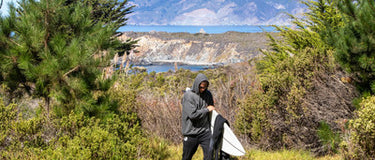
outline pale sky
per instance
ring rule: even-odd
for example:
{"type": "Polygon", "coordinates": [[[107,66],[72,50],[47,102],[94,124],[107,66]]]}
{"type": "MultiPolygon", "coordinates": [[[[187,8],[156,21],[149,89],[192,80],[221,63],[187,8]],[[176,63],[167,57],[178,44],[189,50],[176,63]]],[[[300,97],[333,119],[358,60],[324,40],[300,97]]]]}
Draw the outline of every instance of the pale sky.
{"type": "MultiPolygon", "coordinates": [[[[16,4],[17,6],[17,2],[16,1],[18,0],[3,0],[3,3],[0,10],[0,14],[3,16],[7,16],[9,14],[8,11],[8,3],[9,3],[13,2],[15,6],[16,4]]],[[[0,2],[1,4],[1,0],[0,0],[0,2]]]]}

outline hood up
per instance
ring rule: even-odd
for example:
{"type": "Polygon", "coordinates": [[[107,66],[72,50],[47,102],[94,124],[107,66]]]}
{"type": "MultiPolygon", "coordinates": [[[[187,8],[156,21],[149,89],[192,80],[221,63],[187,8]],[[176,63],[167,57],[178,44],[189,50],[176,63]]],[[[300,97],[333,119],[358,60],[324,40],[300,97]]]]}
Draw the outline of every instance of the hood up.
{"type": "Polygon", "coordinates": [[[200,73],[199,73],[195,79],[192,87],[192,91],[197,94],[199,94],[199,86],[201,82],[206,81],[208,82],[208,84],[207,88],[209,85],[208,79],[204,74],[200,73]]]}

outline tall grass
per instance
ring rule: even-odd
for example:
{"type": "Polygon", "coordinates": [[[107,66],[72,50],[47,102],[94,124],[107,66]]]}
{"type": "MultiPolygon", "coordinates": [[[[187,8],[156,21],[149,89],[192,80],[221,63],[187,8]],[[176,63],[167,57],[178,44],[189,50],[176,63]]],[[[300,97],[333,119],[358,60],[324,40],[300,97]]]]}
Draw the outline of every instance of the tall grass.
{"type": "Polygon", "coordinates": [[[269,152],[258,150],[250,150],[246,158],[253,160],[340,160],[343,158],[339,155],[336,155],[320,157],[314,157],[309,151],[297,150],[283,150],[271,152],[269,152]]]}
{"type": "MultiPolygon", "coordinates": [[[[309,151],[297,150],[291,150],[269,151],[264,151],[256,149],[249,149],[248,148],[247,153],[245,156],[237,157],[233,156],[231,157],[232,159],[241,160],[342,160],[343,158],[339,155],[338,154],[325,156],[323,157],[314,157],[309,151]]],[[[172,160],[181,159],[182,153],[182,144],[178,145],[172,145],[168,147],[168,150],[170,154],[169,157],[165,160],[172,160]]],[[[193,160],[199,160],[203,159],[203,152],[201,148],[199,147],[193,158],[193,160]]]]}

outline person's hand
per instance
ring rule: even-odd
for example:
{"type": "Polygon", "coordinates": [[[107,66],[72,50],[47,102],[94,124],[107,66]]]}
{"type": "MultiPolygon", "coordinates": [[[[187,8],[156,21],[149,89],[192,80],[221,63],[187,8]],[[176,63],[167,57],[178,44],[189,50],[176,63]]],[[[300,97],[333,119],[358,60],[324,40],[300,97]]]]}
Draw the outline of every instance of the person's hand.
{"type": "Polygon", "coordinates": [[[216,109],[215,108],[215,107],[211,105],[207,106],[207,110],[208,108],[210,113],[211,111],[216,109]]]}

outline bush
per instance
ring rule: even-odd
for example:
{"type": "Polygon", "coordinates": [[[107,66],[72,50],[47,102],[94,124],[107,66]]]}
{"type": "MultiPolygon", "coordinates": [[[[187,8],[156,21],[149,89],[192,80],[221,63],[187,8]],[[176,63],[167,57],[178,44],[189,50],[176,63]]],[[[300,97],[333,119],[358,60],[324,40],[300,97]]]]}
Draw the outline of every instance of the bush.
{"type": "Polygon", "coordinates": [[[342,140],[341,139],[340,134],[336,133],[331,130],[331,128],[328,123],[327,123],[323,121],[319,123],[319,127],[317,131],[317,133],[326,150],[330,153],[337,153],[338,150],[338,146],[342,140]]]}
{"type": "Polygon", "coordinates": [[[0,129],[2,141],[0,141],[0,159],[23,159],[28,158],[27,153],[31,154],[30,156],[35,158],[39,156],[34,156],[35,151],[46,149],[48,146],[48,141],[52,140],[47,135],[55,130],[47,130],[49,123],[44,115],[39,113],[34,118],[24,119],[21,113],[17,114],[18,110],[17,105],[13,104],[7,105],[9,106],[4,106],[1,99],[0,110],[0,117],[1,122],[0,129]]]}
{"type": "MultiPolygon", "coordinates": [[[[48,117],[41,105],[39,110],[35,116],[27,119],[21,113],[17,114],[17,106],[13,104],[5,106],[2,100],[0,100],[0,159],[78,159],[163,159],[163,157],[168,157],[169,153],[166,149],[166,145],[162,140],[156,139],[148,140],[147,135],[143,133],[140,124],[140,120],[135,112],[125,109],[116,113],[108,113],[102,118],[85,116],[83,112],[77,113],[72,112],[68,115],[60,118],[53,114],[48,117]]],[[[130,102],[136,99],[120,98],[121,102],[130,102]]],[[[124,107],[130,107],[125,105],[124,107]]]]}
{"type": "Polygon", "coordinates": [[[311,115],[310,111],[304,101],[305,96],[312,88],[313,79],[317,71],[327,69],[327,61],[319,58],[321,53],[320,50],[310,49],[305,49],[296,54],[291,56],[286,53],[266,53],[268,56],[257,62],[258,80],[255,84],[257,87],[250,91],[248,96],[244,100],[240,101],[240,110],[238,113],[237,125],[243,134],[248,135],[254,142],[268,149],[277,149],[283,147],[295,147],[311,143],[311,138],[299,142],[293,140],[303,134],[310,134],[317,128],[311,128],[315,124],[310,120],[314,119],[311,115]],[[309,128],[302,131],[310,133],[302,133],[300,129],[302,125],[309,126],[309,128]]]}
{"type": "Polygon", "coordinates": [[[342,21],[334,5],[334,1],[322,0],[317,1],[311,0],[302,2],[308,6],[308,11],[303,19],[294,18],[293,22],[294,28],[275,26],[279,32],[282,39],[278,39],[271,36],[270,50],[261,50],[264,55],[264,57],[256,62],[257,80],[258,87],[253,91],[242,101],[240,101],[240,109],[237,123],[241,131],[252,139],[254,144],[259,144],[264,149],[299,148],[310,149],[314,152],[320,154],[324,154],[317,133],[320,121],[325,121],[331,125],[334,131],[338,130],[337,120],[350,117],[353,109],[349,101],[356,95],[350,84],[344,84],[336,77],[345,75],[337,65],[334,59],[335,48],[329,45],[326,38],[327,31],[326,26],[333,25],[337,25],[342,21]]]}
{"type": "Polygon", "coordinates": [[[270,97],[272,94],[267,95],[262,93],[260,90],[254,90],[251,95],[246,96],[244,100],[240,101],[240,111],[242,111],[238,113],[239,117],[236,122],[236,125],[239,130],[244,134],[251,138],[252,142],[253,141],[258,143],[265,142],[260,139],[264,137],[265,128],[270,128],[270,126],[269,122],[267,118],[267,112],[270,108],[268,107],[272,105],[273,104],[270,104],[272,97],[270,97]]]}
{"type": "MultiPolygon", "coordinates": [[[[92,118],[84,120],[87,124],[75,131],[75,133],[64,134],[56,141],[56,148],[52,149],[46,151],[48,158],[57,159],[55,158],[71,159],[79,156],[85,159],[136,159],[138,155],[137,154],[138,148],[142,149],[140,145],[144,143],[145,139],[143,137],[137,122],[137,118],[131,115],[124,114],[123,116],[114,115],[110,118],[107,118],[105,122],[98,119],[92,118]],[[75,135],[72,137],[67,135],[75,135]]],[[[62,119],[60,122],[61,124],[74,124],[81,123],[80,118],[82,114],[70,115],[73,119],[79,120],[74,122],[69,119],[62,119]]],[[[76,128],[76,126],[72,125],[71,128],[76,128]]]]}
{"type": "Polygon", "coordinates": [[[350,159],[373,159],[375,156],[375,96],[371,96],[363,99],[363,100],[360,104],[361,108],[356,112],[357,117],[354,119],[349,121],[350,134],[349,141],[342,143],[343,152],[345,156],[345,158],[350,159]]]}
{"type": "Polygon", "coordinates": [[[3,101],[2,97],[0,97],[0,138],[0,149],[1,151],[3,147],[7,146],[10,140],[9,137],[11,133],[13,125],[14,120],[15,122],[17,112],[16,110],[16,106],[15,104],[11,104],[6,106],[3,101]]]}

